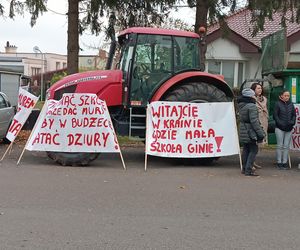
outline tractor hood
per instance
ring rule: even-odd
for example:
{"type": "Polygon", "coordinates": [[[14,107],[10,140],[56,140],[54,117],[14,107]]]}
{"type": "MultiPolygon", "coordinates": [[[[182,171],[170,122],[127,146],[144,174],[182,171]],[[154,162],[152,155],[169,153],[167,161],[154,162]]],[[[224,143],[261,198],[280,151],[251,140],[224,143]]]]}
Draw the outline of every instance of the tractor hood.
{"type": "Polygon", "coordinates": [[[102,70],[100,71],[91,71],[80,73],[70,75],[65,77],[54,84],[48,89],[47,94],[47,99],[54,99],[58,100],[62,97],[63,93],[95,93],[100,99],[105,100],[108,106],[122,105],[122,71],[118,70],[102,70]]]}

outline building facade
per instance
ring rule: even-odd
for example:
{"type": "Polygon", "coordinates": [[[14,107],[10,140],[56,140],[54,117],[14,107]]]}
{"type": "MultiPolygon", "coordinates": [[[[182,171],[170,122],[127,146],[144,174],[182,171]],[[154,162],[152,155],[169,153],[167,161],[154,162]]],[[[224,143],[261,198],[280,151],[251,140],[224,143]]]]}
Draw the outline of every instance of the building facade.
{"type": "MultiPolygon", "coordinates": [[[[282,29],[281,23],[281,17],[280,13],[274,13],[272,20],[266,19],[265,23],[264,30],[259,32],[254,36],[252,36],[253,26],[251,19],[252,18],[250,10],[246,9],[242,9],[226,17],[227,29],[223,31],[218,22],[209,26],[207,30],[206,43],[207,41],[206,62],[206,71],[211,73],[224,75],[225,79],[231,87],[239,87],[245,79],[261,78],[261,60],[262,52],[261,39],[282,29]]],[[[286,32],[287,42],[287,56],[286,60],[290,62],[300,62],[300,25],[296,23],[287,22],[286,32]]],[[[288,18],[293,14],[289,11],[287,14],[287,20],[292,20],[288,18]]]]}

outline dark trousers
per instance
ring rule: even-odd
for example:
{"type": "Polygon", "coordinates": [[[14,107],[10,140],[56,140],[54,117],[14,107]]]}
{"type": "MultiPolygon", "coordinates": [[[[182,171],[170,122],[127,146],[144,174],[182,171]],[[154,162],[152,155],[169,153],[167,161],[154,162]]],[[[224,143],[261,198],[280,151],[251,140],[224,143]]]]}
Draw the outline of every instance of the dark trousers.
{"type": "Polygon", "coordinates": [[[258,145],[255,143],[245,143],[243,147],[242,157],[242,161],[243,171],[244,169],[245,173],[249,173],[248,174],[252,172],[253,163],[254,163],[256,156],[258,152],[258,145]]]}

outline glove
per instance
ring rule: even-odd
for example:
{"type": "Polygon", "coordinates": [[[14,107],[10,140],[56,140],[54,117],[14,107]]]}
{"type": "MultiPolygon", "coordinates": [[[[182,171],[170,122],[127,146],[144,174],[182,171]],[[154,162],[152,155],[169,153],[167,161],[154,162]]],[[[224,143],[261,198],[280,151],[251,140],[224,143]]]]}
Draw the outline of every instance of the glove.
{"type": "Polygon", "coordinates": [[[260,143],[262,143],[264,139],[264,135],[263,137],[258,136],[257,138],[257,142],[260,143]]]}

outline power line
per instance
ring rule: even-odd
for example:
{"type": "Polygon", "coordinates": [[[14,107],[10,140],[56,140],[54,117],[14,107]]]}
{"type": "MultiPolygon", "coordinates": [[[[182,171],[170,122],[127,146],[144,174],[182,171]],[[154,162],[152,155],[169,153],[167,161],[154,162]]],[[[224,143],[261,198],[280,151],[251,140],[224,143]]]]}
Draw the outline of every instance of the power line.
{"type": "Polygon", "coordinates": [[[66,13],[62,14],[64,13],[60,13],[51,9],[50,9],[47,7],[46,6],[47,11],[53,12],[55,14],[66,16],[66,13]]]}

